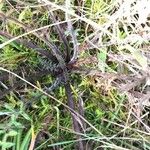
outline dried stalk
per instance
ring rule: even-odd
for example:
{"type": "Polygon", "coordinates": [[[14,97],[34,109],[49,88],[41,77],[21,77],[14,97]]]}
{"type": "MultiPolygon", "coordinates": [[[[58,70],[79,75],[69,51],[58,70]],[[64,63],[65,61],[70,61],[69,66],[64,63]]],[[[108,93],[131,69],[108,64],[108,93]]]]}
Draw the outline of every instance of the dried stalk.
{"type": "MultiPolygon", "coordinates": [[[[69,62],[70,60],[70,55],[69,44],[65,36],[65,34],[63,30],[62,29],[58,23],[55,27],[58,33],[59,37],[63,42],[66,52],[66,62],[69,62]]],[[[59,22],[56,20],[56,18],[53,12],[52,13],[49,6],[47,6],[48,10],[49,10],[49,14],[53,23],[59,22]]]]}
{"type": "MultiPolygon", "coordinates": [[[[69,22],[70,18],[70,16],[67,12],[66,15],[66,20],[68,20],[67,24],[68,25],[68,29],[72,39],[73,43],[73,55],[70,61],[70,63],[71,63],[77,60],[78,52],[79,49],[78,44],[77,38],[75,32],[73,28],[72,22],[70,20],[69,22]]],[[[66,0],[66,9],[69,10],[71,9],[71,1],[70,0],[66,0]]]]}
{"type": "MultiPolygon", "coordinates": [[[[68,101],[68,105],[71,109],[75,110],[75,106],[73,98],[72,93],[71,87],[69,81],[66,85],[65,83],[65,88],[68,101]]],[[[79,124],[76,118],[76,113],[75,115],[72,111],[71,114],[73,122],[74,131],[77,133],[81,133],[81,129],[79,124]]],[[[79,141],[78,144],[78,149],[80,150],[84,150],[83,142],[81,141],[79,141]]],[[[80,139],[82,137],[79,135],[77,135],[77,139],[80,139]]]]}

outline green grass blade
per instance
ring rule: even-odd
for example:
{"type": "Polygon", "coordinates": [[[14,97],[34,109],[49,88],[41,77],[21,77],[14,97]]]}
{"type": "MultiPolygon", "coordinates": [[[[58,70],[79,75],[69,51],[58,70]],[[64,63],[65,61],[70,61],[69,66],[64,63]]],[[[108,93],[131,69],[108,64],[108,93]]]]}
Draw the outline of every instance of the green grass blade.
{"type": "Polygon", "coordinates": [[[31,138],[31,131],[32,133],[31,128],[27,133],[23,140],[23,142],[21,144],[20,150],[28,150],[29,143],[31,138]]]}

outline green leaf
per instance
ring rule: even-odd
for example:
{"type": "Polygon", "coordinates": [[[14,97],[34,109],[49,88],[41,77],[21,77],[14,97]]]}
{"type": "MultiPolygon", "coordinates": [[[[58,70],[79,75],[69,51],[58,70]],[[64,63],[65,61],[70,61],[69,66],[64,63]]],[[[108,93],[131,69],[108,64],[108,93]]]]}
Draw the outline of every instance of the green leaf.
{"type": "Polygon", "coordinates": [[[26,120],[31,121],[31,119],[27,114],[23,112],[21,115],[26,119],[26,120]]]}
{"type": "Polygon", "coordinates": [[[29,8],[30,7],[26,7],[20,14],[18,20],[21,21],[24,19],[24,20],[28,20],[27,19],[32,17],[33,14],[29,8]]]}
{"type": "Polygon", "coordinates": [[[96,109],[96,113],[98,117],[102,117],[104,113],[100,110],[98,109],[96,109]]]}
{"type": "Polygon", "coordinates": [[[26,13],[28,9],[29,8],[25,8],[19,15],[19,16],[18,20],[21,21],[25,18],[26,13]]]}
{"type": "Polygon", "coordinates": [[[21,143],[22,133],[23,129],[19,129],[16,140],[16,150],[21,150],[20,147],[21,147],[21,143]]]}
{"type": "Polygon", "coordinates": [[[10,115],[12,113],[10,112],[0,112],[0,116],[6,115],[10,115]]]}
{"type": "Polygon", "coordinates": [[[107,56],[106,51],[106,49],[101,50],[97,55],[98,59],[98,65],[99,69],[103,72],[105,72],[105,67],[107,66],[106,63],[107,56]]]}
{"type": "Polygon", "coordinates": [[[16,136],[17,134],[18,133],[14,130],[10,131],[7,135],[8,136],[16,136]]]}
{"type": "Polygon", "coordinates": [[[5,108],[12,112],[14,112],[13,106],[6,103],[4,106],[5,108]]]}
{"type": "MultiPolygon", "coordinates": [[[[16,42],[14,41],[10,43],[11,46],[17,48],[15,49],[21,50],[21,45],[20,45],[16,42]]],[[[8,40],[10,40],[0,35],[0,41],[5,42],[8,40]]]]}
{"type": "Polygon", "coordinates": [[[0,145],[2,148],[3,149],[9,148],[15,145],[15,143],[9,142],[4,142],[0,141],[0,145]]]}
{"type": "Polygon", "coordinates": [[[0,11],[1,11],[4,5],[4,1],[2,0],[0,0],[0,11]]]}
{"type": "Polygon", "coordinates": [[[4,130],[0,130],[0,135],[5,133],[5,131],[4,130]]]}
{"type": "Polygon", "coordinates": [[[20,150],[28,150],[29,143],[31,139],[31,135],[32,129],[30,129],[27,133],[23,140],[23,142],[21,144],[20,150]]]}

